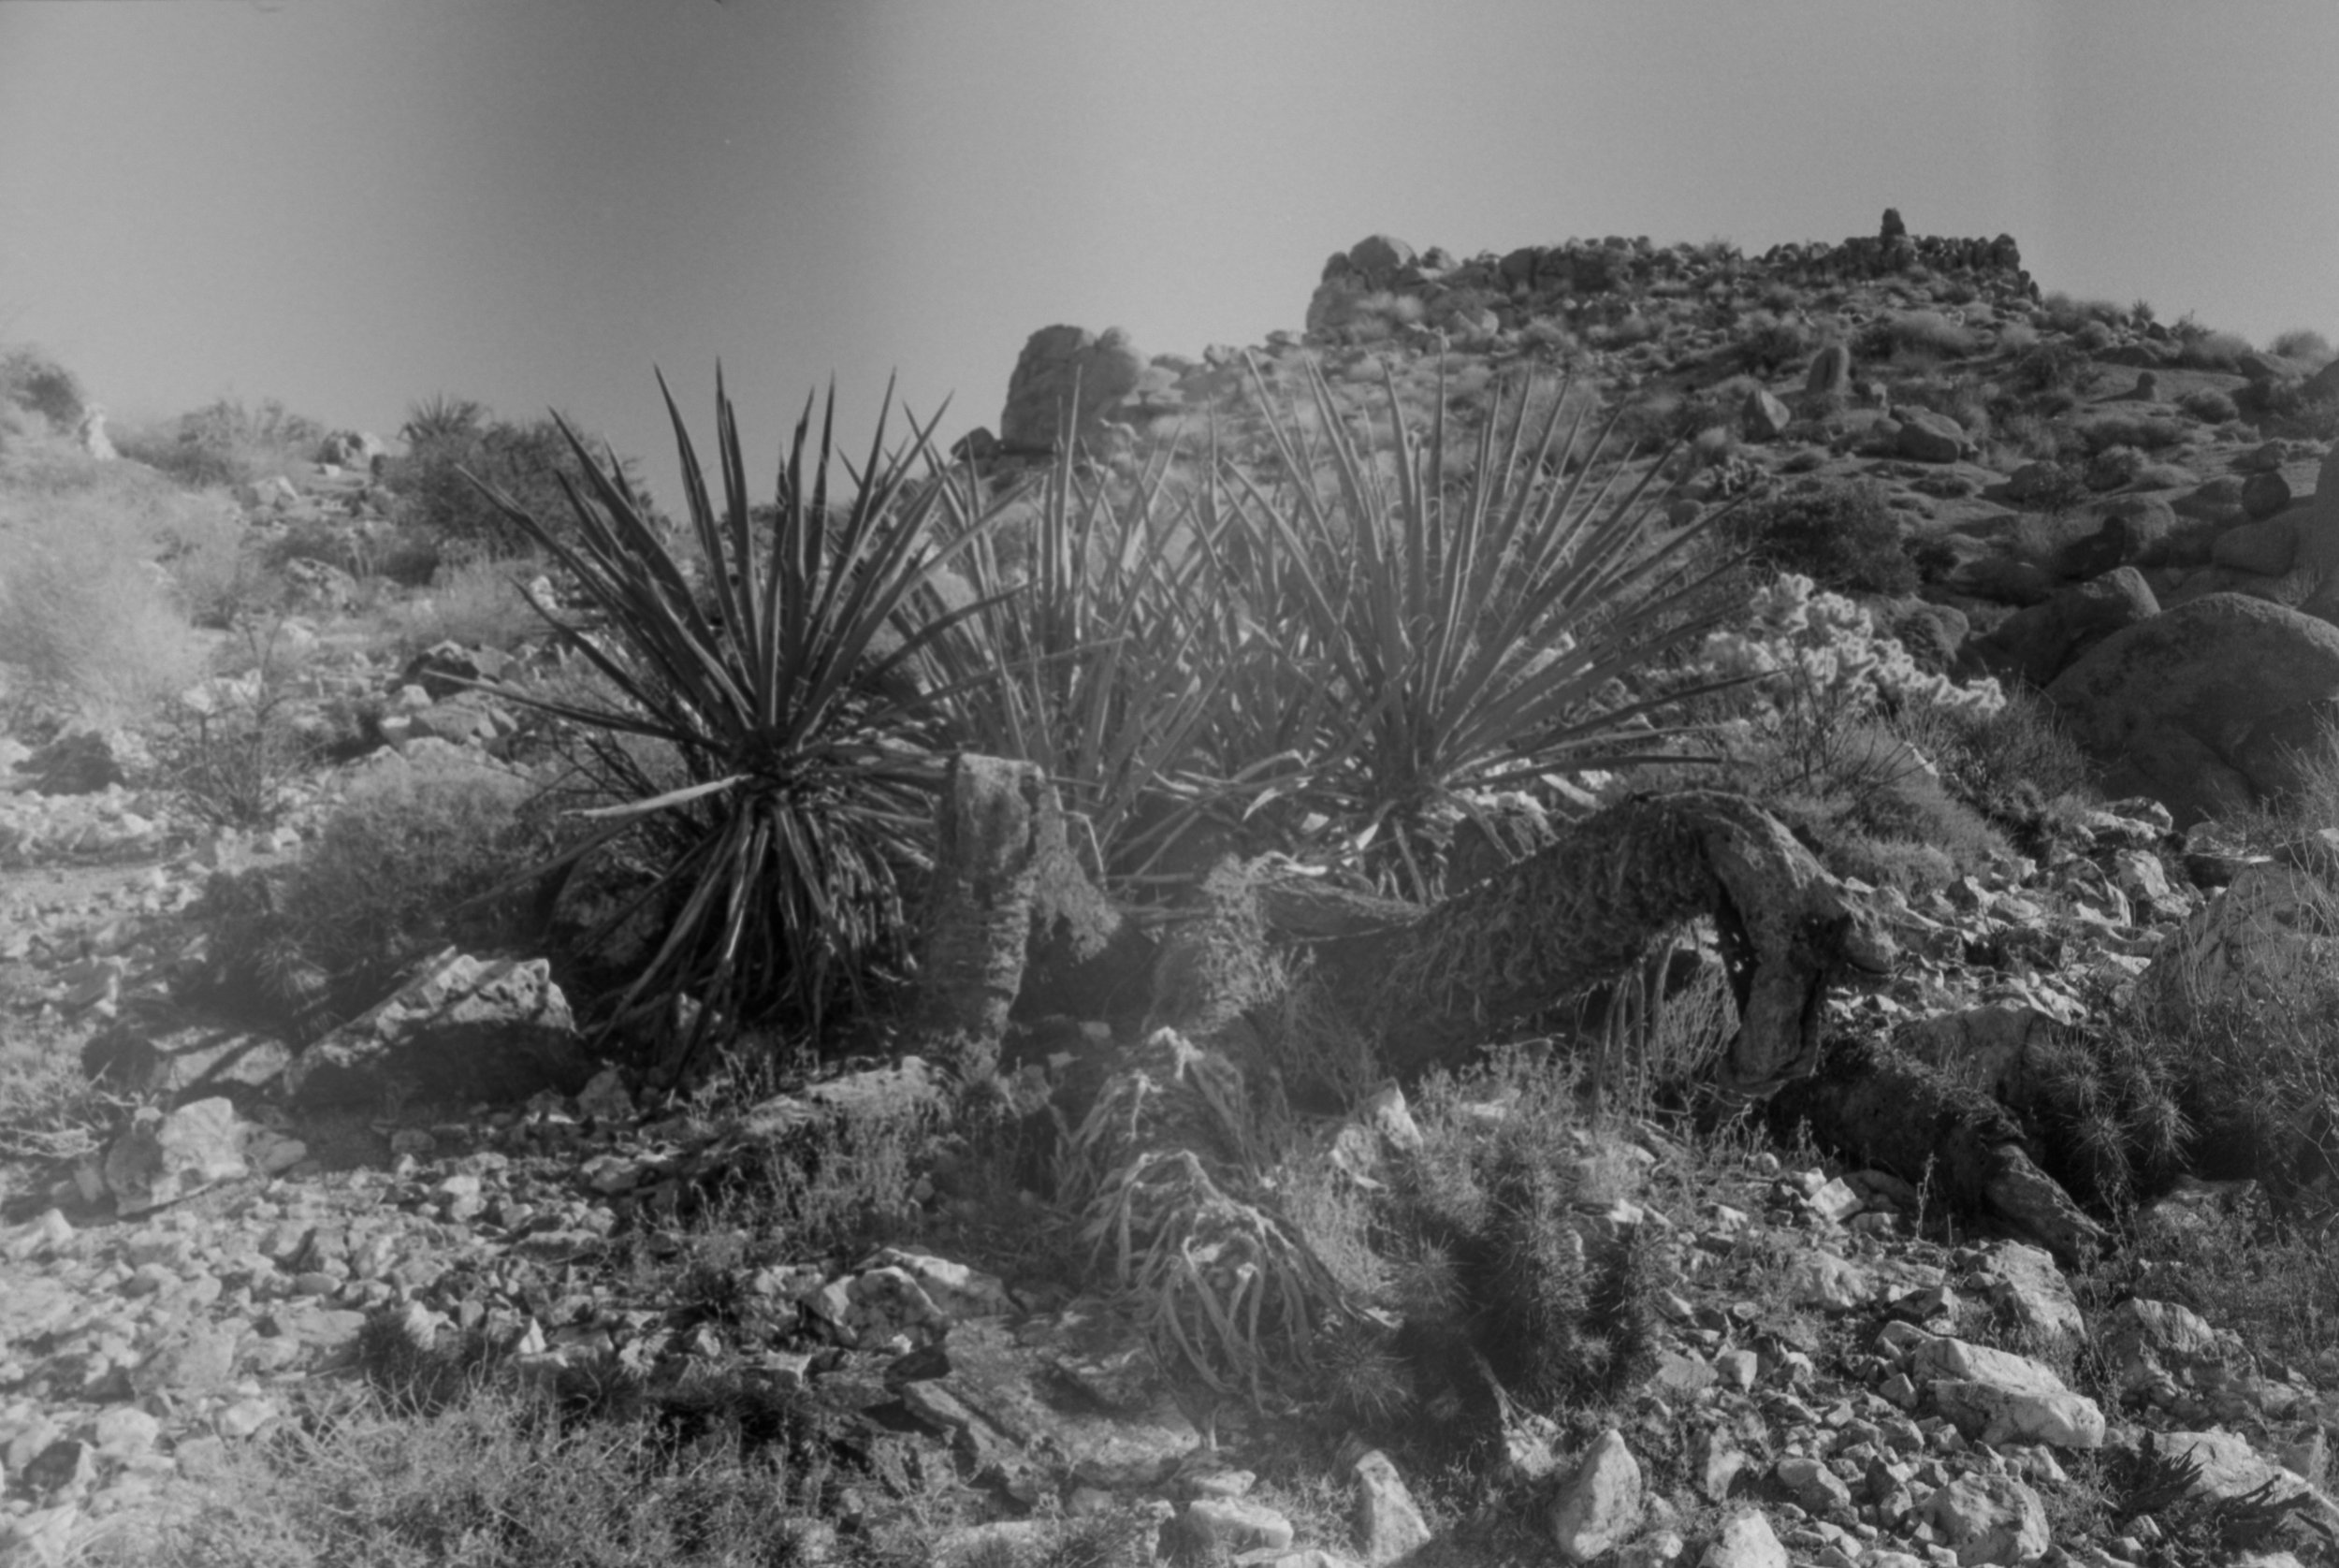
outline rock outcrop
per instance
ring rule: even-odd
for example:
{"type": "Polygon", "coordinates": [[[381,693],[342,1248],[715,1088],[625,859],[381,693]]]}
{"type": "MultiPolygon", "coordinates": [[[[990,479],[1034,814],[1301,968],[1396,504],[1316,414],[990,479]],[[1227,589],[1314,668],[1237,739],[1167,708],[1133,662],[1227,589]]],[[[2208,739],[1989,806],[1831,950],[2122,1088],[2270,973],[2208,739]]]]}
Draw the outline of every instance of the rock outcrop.
{"type": "Polygon", "coordinates": [[[2298,783],[2298,755],[2313,746],[2339,699],[2339,626],[2312,615],[2242,594],[2221,593],[2186,603],[2111,634],[2065,670],[2046,690],[2080,744],[2108,769],[2103,787],[2112,795],[2145,794],[2167,805],[2180,826],[2246,808],[2298,783]]]}

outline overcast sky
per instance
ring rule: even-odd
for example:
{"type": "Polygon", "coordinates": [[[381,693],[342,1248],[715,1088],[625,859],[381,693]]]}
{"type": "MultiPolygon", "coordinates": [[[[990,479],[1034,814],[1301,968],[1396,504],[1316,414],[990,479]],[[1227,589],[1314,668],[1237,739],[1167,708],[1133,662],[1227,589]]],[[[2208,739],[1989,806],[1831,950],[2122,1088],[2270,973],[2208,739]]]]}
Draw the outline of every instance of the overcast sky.
{"type": "Polygon", "coordinates": [[[850,428],[864,430],[889,370],[922,412],[953,396],[946,434],[995,421],[1018,348],[1043,325],[1125,326],[1146,351],[1189,353],[1299,326],[1324,257],[1375,230],[1463,254],[1611,233],[1743,245],[1869,233],[1889,204],[1919,233],[2015,237],[2045,288],[2152,304],[2259,341],[2295,326],[2339,333],[2339,204],[2328,113],[2339,5],[2300,4],[2012,3],[1272,0],[976,0],[905,5],[885,0],[0,0],[0,341],[36,341],[70,366],[118,415],[173,413],[222,395],[278,399],[326,422],[393,435],[411,401],[447,391],[520,416],[559,405],[645,457],[668,447],[650,370],[662,366],[703,427],[718,357],[766,457],[806,391],[836,374],[850,428]]]}

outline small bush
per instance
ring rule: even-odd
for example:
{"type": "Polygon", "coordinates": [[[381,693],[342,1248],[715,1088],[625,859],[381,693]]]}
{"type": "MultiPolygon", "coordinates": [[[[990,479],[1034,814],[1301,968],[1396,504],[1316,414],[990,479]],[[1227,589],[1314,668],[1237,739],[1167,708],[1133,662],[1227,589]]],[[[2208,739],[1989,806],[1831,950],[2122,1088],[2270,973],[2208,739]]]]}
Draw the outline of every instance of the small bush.
{"type": "MultiPolygon", "coordinates": [[[[484,484],[509,498],[522,510],[541,519],[559,519],[569,515],[563,479],[588,495],[591,486],[566,437],[551,418],[524,423],[497,418],[483,403],[442,397],[414,407],[403,429],[410,450],[387,465],[383,483],[402,500],[401,521],[439,539],[444,557],[499,559],[530,553],[534,544],[480,486],[484,484]]],[[[620,466],[638,490],[638,470],[628,460],[620,466]]],[[[586,434],[588,448],[601,444],[586,434]]]]}
{"type": "Polygon", "coordinates": [[[77,377],[69,370],[31,345],[20,345],[0,352],[0,404],[9,404],[42,415],[55,432],[68,434],[76,431],[87,409],[84,391],[77,377]]]}
{"type": "Polygon", "coordinates": [[[2202,387],[2188,391],[2178,398],[2175,404],[2182,412],[2207,424],[2219,425],[2239,418],[2239,411],[2232,399],[2223,392],[2213,388],[2202,387]]]}
{"type": "Polygon", "coordinates": [[[2127,446],[2154,452],[2184,442],[2186,428],[2176,421],[2160,416],[2117,414],[2092,414],[2079,425],[2077,432],[2091,453],[2100,454],[2115,446],[2127,446]]]}
{"type": "Polygon", "coordinates": [[[112,437],[120,455],[152,466],[189,487],[239,485],[275,475],[295,473],[306,467],[328,431],[321,423],[290,411],[279,400],[268,399],[250,409],[239,399],[221,399],[163,426],[125,429],[112,437]]]}
{"type": "Polygon", "coordinates": [[[1902,546],[1900,528],[1881,486],[1870,481],[1823,483],[1818,489],[1791,494],[1740,507],[1723,524],[1730,536],[1774,571],[1806,574],[1824,588],[1852,593],[1904,594],[1918,587],[1918,572],[1902,546]]]}
{"type": "Polygon", "coordinates": [[[1812,350],[1812,338],[1809,329],[1797,321],[1777,317],[1766,311],[1758,311],[1745,320],[1735,345],[1736,357],[1747,372],[1768,378],[1802,361],[1812,350]]]}
{"type": "Polygon", "coordinates": [[[2326,338],[2317,331],[2302,328],[2287,331],[2277,336],[2269,346],[2269,353],[2318,368],[2334,358],[2334,351],[2326,338]]]}
{"type": "Polygon", "coordinates": [[[520,556],[495,559],[475,559],[440,567],[427,595],[400,607],[400,641],[414,652],[449,640],[472,646],[487,646],[511,651],[528,639],[546,634],[546,623],[527,599],[525,585],[549,569],[541,557],[520,556]]]}
{"type": "Polygon", "coordinates": [[[2068,340],[2034,344],[2017,354],[2010,371],[2010,381],[2018,390],[2034,393],[2056,389],[2069,389],[2081,385],[2086,372],[2093,368],[2087,353],[2068,340]]]}
{"type": "Polygon", "coordinates": [[[1941,359],[1962,358],[1973,353],[1977,345],[1973,332],[1935,311],[1916,311],[1897,313],[1873,325],[1862,337],[1858,351],[1862,357],[1880,359],[1920,356],[1941,359]]]}
{"type": "Polygon", "coordinates": [[[2175,363],[2187,368],[2230,372],[2236,370],[2243,356],[2253,351],[2246,340],[2236,334],[2212,331],[2196,334],[2180,334],[2175,363]]]}
{"type": "Polygon", "coordinates": [[[277,878],[216,878],[205,900],[214,984],[298,1031],[312,1031],[356,1014],[386,995],[403,968],[439,944],[455,941],[477,951],[511,947],[530,936],[543,923],[524,893],[478,904],[544,852],[547,829],[522,807],[534,792],[525,780],[479,763],[400,763],[359,780],[296,868],[277,878]]]}

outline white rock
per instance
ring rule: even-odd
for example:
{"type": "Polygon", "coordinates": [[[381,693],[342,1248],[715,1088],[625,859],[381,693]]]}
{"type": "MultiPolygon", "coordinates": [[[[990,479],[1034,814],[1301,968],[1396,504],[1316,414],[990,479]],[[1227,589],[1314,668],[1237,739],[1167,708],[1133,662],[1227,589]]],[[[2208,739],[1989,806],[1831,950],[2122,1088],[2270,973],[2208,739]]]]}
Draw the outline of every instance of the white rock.
{"type": "Polygon", "coordinates": [[[1789,1568],[1790,1560],[1786,1548],[1778,1539],[1765,1516],[1760,1511],[1746,1511],[1730,1517],[1718,1537],[1699,1559],[1699,1568],[1789,1568]]]}
{"type": "Polygon", "coordinates": [[[1786,1283],[1794,1300],[1838,1311],[1862,1306],[1874,1297],[1877,1288],[1873,1275],[1867,1270],[1832,1253],[1812,1252],[1795,1259],[1787,1269],[1786,1283]]]}
{"type": "Polygon", "coordinates": [[[1921,1506],[1921,1516],[1943,1544],[1955,1552],[1961,1568],[1981,1564],[2018,1564],[2041,1558],[2051,1544],[2043,1503],[2030,1488],[2011,1476],[1971,1473],[1936,1489],[1921,1506]]]}
{"type": "Polygon", "coordinates": [[[1258,1551],[1280,1552],[1291,1546],[1295,1529],[1287,1518],[1269,1507],[1242,1499],[1199,1498],[1188,1503],[1183,1517],[1189,1539],[1204,1551],[1220,1550],[1234,1554],[1258,1551]]]}
{"type": "Polygon", "coordinates": [[[1554,1500],[1548,1514],[1549,1528],[1560,1555],[1570,1562],[1588,1562],[1613,1549],[1639,1525],[1644,1507],[1643,1477],[1638,1464],[1619,1430],[1608,1429],[1596,1439],[1554,1500]]]}
{"type": "Polygon", "coordinates": [[[1395,1465],[1378,1449],[1361,1455],[1353,1467],[1355,1488],[1355,1537],[1370,1568],[1380,1568],[1407,1557],[1430,1543],[1431,1531],[1395,1465]]]}

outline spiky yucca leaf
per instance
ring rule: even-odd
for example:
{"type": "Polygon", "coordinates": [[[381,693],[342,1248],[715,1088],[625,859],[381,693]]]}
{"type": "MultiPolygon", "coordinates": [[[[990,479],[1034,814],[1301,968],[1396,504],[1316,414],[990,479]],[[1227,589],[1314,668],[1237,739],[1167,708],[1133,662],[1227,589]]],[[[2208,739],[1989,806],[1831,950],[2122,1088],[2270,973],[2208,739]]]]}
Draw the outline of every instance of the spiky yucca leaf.
{"type": "MultiPolygon", "coordinates": [[[[1675,530],[1663,515],[1662,462],[1639,468],[1605,457],[1616,417],[1594,432],[1563,385],[1539,426],[1530,419],[1528,388],[1481,427],[1466,477],[1450,484],[1444,386],[1425,442],[1406,424],[1392,372],[1384,371],[1391,436],[1358,435],[1319,370],[1308,369],[1309,405],[1272,397],[1256,362],[1251,366],[1284,478],[1272,487],[1236,471],[1224,503],[1234,537],[1223,546],[1252,569],[1250,610],[1276,629],[1282,687],[1329,694],[1286,765],[1256,781],[1255,799],[1285,798],[1335,826],[1385,888],[1421,900],[1443,892],[1438,820],[1468,812],[1471,792],[1516,787],[1553,775],[1649,759],[1666,734],[1651,722],[1714,686],[1642,700],[1620,694],[1617,683],[1703,636],[1721,614],[1697,610],[1702,591],[1731,561],[1700,574],[1684,569],[1704,524],[1675,530]]],[[[1239,738],[1228,749],[1251,763],[1285,747],[1239,738]]]]}
{"type": "Polygon", "coordinates": [[[912,484],[915,460],[934,469],[931,421],[889,450],[890,384],[865,461],[853,468],[850,499],[831,501],[835,389],[823,410],[817,448],[807,446],[814,400],[806,399],[770,508],[751,508],[737,423],[718,370],[718,502],[670,390],[659,377],[676,442],[701,577],[695,581],[613,458],[598,461],[564,420],[559,425],[588,480],[588,494],[563,478],[574,526],[557,529],[496,494],[504,514],[565,567],[603,623],[597,636],[543,612],[606,680],[617,700],[594,705],[506,687],[499,694],[583,729],[588,764],[625,805],[599,813],[605,825],[556,864],[569,867],[640,826],[661,834],[668,858],[639,894],[601,926],[613,932],[646,907],[662,917],[663,938],[617,1000],[612,1023],[650,1015],[677,996],[698,1002],[698,1028],[779,1013],[817,1029],[842,995],[858,994],[872,965],[894,956],[904,926],[903,880],[925,864],[937,772],[930,700],[905,676],[933,640],[980,605],[921,616],[920,598],[988,522],[942,515],[939,486],[912,484]],[[671,747],[688,781],[659,792],[617,741],[632,736],[671,747]]]}

